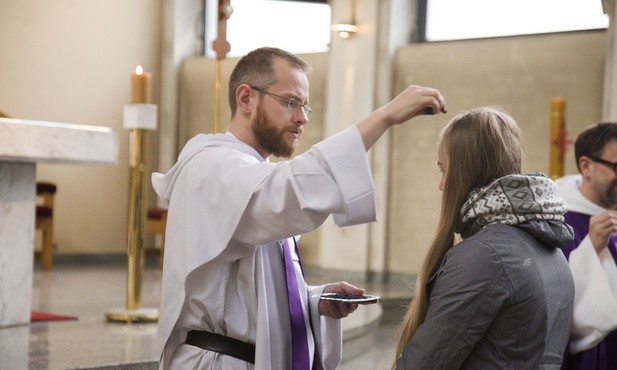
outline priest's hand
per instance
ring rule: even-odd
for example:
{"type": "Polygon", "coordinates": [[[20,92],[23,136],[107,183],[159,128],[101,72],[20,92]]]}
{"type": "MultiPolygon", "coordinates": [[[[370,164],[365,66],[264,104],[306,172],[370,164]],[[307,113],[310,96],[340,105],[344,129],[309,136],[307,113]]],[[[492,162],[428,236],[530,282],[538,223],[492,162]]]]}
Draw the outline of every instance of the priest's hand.
{"type": "Polygon", "coordinates": [[[446,104],[445,99],[439,90],[433,88],[414,85],[411,85],[398,95],[391,101],[373,112],[362,120],[356,126],[359,131],[366,150],[372,147],[376,142],[392,125],[401,124],[419,115],[446,113],[446,104]]]}
{"type": "Polygon", "coordinates": [[[607,211],[607,212],[590,217],[589,236],[591,241],[597,253],[599,254],[607,247],[611,234],[617,231],[617,211],[607,211]]]}
{"type": "Polygon", "coordinates": [[[447,112],[445,99],[439,90],[433,88],[414,85],[409,86],[388,103],[383,106],[379,109],[384,115],[385,121],[394,124],[400,124],[410,119],[419,115],[430,115],[447,112]]]}
{"type": "MultiPolygon", "coordinates": [[[[320,314],[326,316],[336,319],[347,317],[351,313],[355,311],[358,307],[358,303],[351,303],[327,300],[319,300],[318,306],[320,314]]],[[[347,283],[348,282],[341,281],[341,282],[329,284],[324,288],[324,293],[342,293],[356,295],[364,295],[364,290],[347,283]]]]}

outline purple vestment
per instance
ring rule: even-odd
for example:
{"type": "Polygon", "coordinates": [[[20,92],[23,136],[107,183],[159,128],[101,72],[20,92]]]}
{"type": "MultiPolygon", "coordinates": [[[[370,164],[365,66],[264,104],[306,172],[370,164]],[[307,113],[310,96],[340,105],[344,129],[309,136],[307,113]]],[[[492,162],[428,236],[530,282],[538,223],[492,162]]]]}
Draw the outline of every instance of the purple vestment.
{"type": "MultiPolygon", "coordinates": [[[[596,346],[573,355],[567,349],[565,352],[561,369],[564,370],[617,370],[617,330],[610,333],[600,342],[596,346]]],[[[581,241],[588,235],[590,215],[574,212],[567,212],[565,215],[566,222],[573,227],[575,234],[574,240],[568,245],[562,248],[565,255],[569,260],[571,252],[578,247],[581,241]]],[[[617,264],[617,234],[613,234],[609,242],[608,248],[614,260],[617,264]]]]}

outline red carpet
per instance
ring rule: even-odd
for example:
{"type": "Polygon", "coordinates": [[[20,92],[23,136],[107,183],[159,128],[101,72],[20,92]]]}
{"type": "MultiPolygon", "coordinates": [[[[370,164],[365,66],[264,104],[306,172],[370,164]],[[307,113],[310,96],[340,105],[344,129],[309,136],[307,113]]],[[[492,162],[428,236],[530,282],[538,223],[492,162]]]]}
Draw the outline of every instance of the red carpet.
{"type": "Polygon", "coordinates": [[[31,313],[31,322],[54,321],[56,321],[77,320],[77,317],[73,316],[61,315],[54,314],[43,312],[34,311],[32,312],[31,313]]]}

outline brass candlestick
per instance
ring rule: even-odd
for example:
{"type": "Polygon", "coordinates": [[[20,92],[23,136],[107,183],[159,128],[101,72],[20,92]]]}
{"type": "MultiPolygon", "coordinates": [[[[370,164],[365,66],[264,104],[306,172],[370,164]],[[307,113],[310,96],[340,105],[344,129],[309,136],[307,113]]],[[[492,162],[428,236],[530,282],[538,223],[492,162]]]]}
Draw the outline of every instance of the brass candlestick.
{"type": "Polygon", "coordinates": [[[141,293],[144,264],[143,242],[145,233],[146,205],[146,129],[156,129],[156,106],[148,103],[150,99],[149,88],[149,75],[145,80],[140,72],[132,77],[132,86],[131,105],[125,107],[124,116],[124,126],[129,129],[129,189],[128,222],[127,253],[128,258],[126,308],[110,310],[105,315],[109,321],[130,322],[158,322],[158,310],[154,308],[141,308],[141,293]]]}
{"type": "Polygon", "coordinates": [[[551,115],[550,138],[550,149],[549,174],[552,179],[556,179],[562,177],[564,174],[564,168],[565,152],[567,144],[567,137],[565,123],[566,100],[564,98],[556,97],[551,100],[551,115]]]}
{"type": "Polygon", "coordinates": [[[141,129],[132,129],[130,133],[130,146],[133,150],[130,154],[132,161],[130,165],[129,202],[127,251],[128,257],[127,296],[127,309],[135,310],[141,307],[141,290],[144,262],[143,244],[144,234],[145,212],[145,162],[144,153],[146,133],[141,129]]]}

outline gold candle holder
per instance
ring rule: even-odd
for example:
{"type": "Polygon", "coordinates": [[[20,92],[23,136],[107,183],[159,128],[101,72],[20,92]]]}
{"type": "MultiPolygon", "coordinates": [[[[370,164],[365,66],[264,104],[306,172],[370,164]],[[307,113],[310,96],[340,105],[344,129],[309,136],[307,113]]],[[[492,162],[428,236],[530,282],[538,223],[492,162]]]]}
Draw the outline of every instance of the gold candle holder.
{"type": "Polygon", "coordinates": [[[129,188],[127,254],[128,259],[127,278],[126,307],[111,310],[104,315],[109,321],[128,322],[158,322],[158,310],[154,308],[142,308],[141,298],[144,264],[143,242],[145,233],[146,205],[146,132],[143,128],[156,129],[156,109],[150,103],[149,74],[137,73],[132,75],[132,83],[131,106],[125,107],[124,123],[125,128],[129,128],[129,188]]]}
{"type": "Polygon", "coordinates": [[[550,148],[549,171],[550,176],[553,180],[564,176],[564,165],[566,144],[566,126],[565,121],[566,99],[559,97],[555,97],[551,99],[551,115],[550,138],[550,148]]]}

